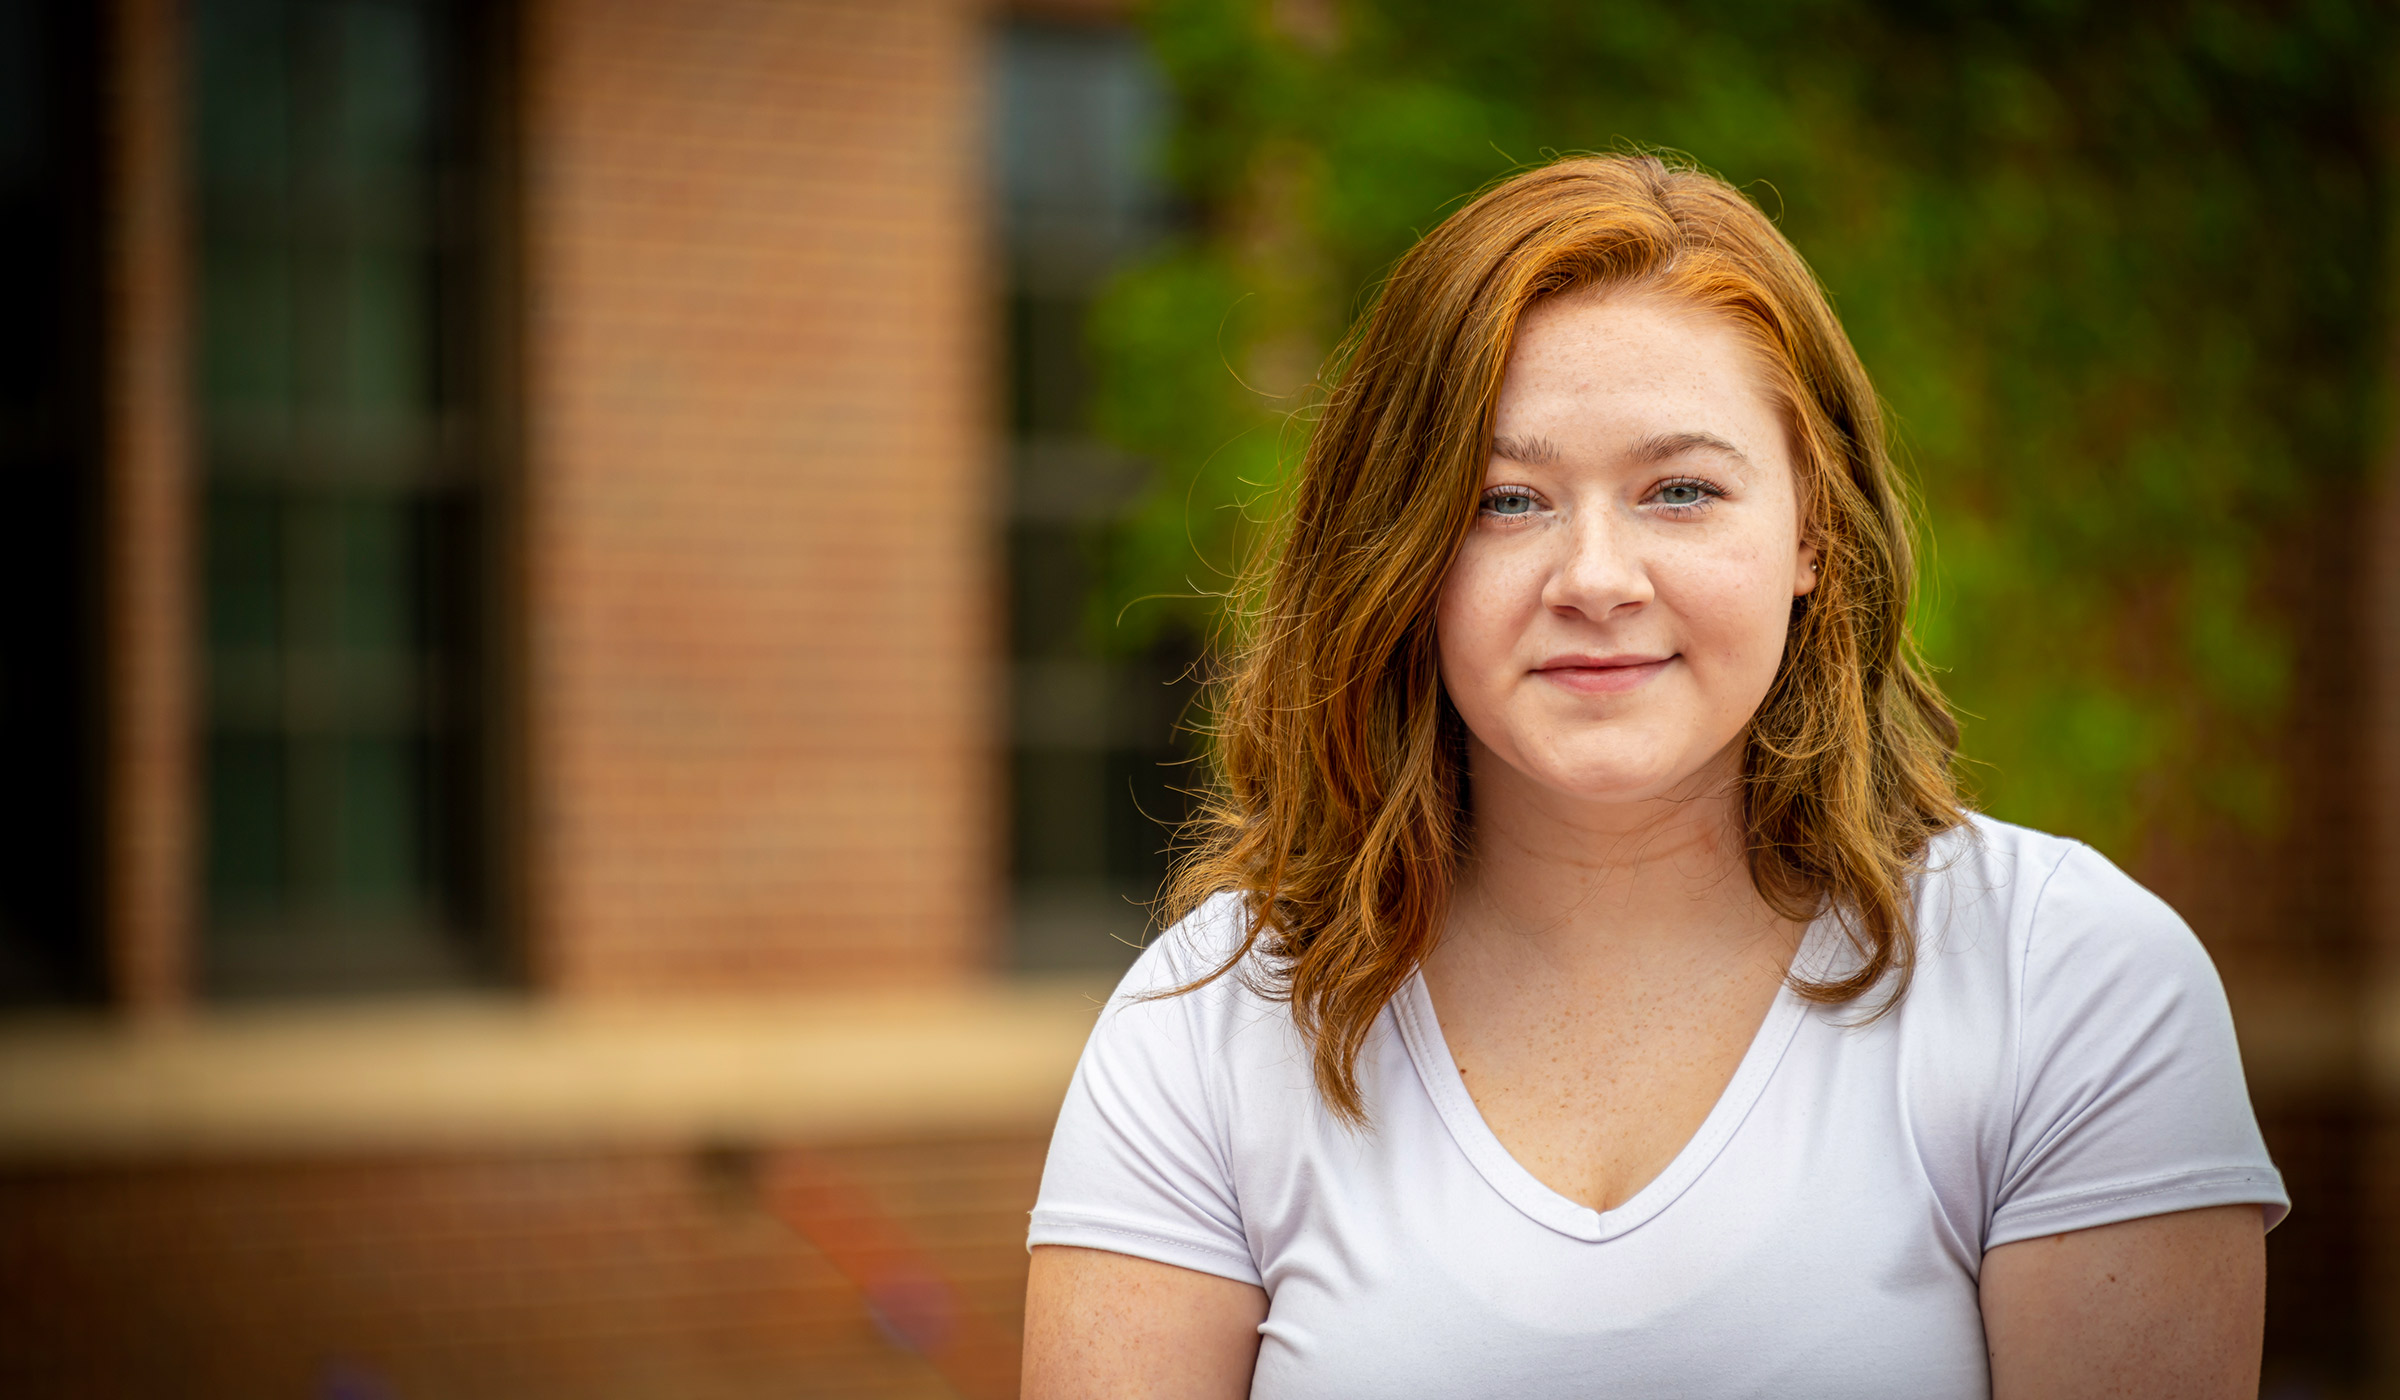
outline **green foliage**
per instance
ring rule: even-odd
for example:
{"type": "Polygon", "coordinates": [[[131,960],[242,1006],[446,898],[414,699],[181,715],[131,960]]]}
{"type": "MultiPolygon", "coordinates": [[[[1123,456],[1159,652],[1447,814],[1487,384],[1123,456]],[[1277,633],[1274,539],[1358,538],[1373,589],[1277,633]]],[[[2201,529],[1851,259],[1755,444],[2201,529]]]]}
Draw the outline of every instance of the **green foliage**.
{"type": "Polygon", "coordinates": [[[1342,7],[1330,33],[1288,32],[1276,22],[1308,7],[1234,0],[1156,0],[1146,22],[1181,105],[1172,169],[1201,218],[1192,235],[1119,278],[1094,319],[1099,430],[1160,464],[1145,516],[1111,543],[1109,612],[1127,646],[1170,624],[1204,622],[1265,498],[1298,454],[1307,379],[1394,258],[1477,187],[1557,152],[1640,145],[1684,151],[1751,191],[1819,269],[1886,400],[1931,522],[1919,634],[1967,718],[1969,777],[1994,812],[2124,849],[2148,823],[2219,815],[2261,828],[2278,820],[2277,726],[2290,698],[2291,628],[2262,592],[2271,565],[2310,517],[2343,510],[2361,488],[2381,350],[2383,177],[2372,138],[2395,29],[2373,0],[2122,5],[2111,0],[1918,0],[1390,0],[1342,7]]]}

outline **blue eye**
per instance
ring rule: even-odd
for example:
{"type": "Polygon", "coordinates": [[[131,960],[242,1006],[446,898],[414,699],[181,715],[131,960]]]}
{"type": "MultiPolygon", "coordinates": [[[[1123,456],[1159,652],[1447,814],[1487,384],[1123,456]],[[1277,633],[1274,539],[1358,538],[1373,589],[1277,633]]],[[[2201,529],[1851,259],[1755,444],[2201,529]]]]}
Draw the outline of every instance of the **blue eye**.
{"type": "Polygon", "coordinates": [[[1671,483],[1659,489],[1658,498],[1663,504],[1671,506],[1689,506],[1698,504],[1706,497],[1702,487],[1692,483],[1671,483]]]}
{"type": "Polygon", "coordinates": [[[1528,493],[1520,491],[1503,491],[1486,497],[1483,503],[1484,509],[1496,515],[1507,516],[1518,516],[1531,513],[1536,505],[1534,498],[1528,493]]]}

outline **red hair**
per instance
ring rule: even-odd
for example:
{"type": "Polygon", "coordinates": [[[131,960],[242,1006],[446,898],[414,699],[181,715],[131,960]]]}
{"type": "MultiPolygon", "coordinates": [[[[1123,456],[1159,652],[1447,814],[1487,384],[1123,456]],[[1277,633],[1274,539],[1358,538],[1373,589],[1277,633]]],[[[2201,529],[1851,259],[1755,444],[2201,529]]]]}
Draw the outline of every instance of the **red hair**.
{"type": "Polygon", "coordinates": [[[1872,387],[1814,275],[1764,214],[1721,178],[1645,155],[1566,159],[1504,181],[1443,222],[1402,259],[1333,361],[1332,382],[1275,535],[1247,580],[1212,705],[1214,779],[1164,903],[1173,919],[1230,890],[1248,911],[1244,939],[1213,979],[1244,963],[1291,1011],[1312,1047],[1319,1089],[1340,1116],[1364,1121],[1354,1065],[1371,1025],[1438,937],[1469,831],[1464,796],[1464,727],[1441,688],[1434,625],[1436,595],[1474,519],[1499,394],[1520,318],[1536,300],[1575,289],[1641,289],[1728,317],[1758,346],[1793,433],[1806,537],[1818,547],[1819,585],[1795,611],[1781,669],[1743,738],[1742,799],[1751,879],[1775,910],[1798,921],[1836,914],[1858,955],[1845,973],[1793,985],[1818,1002],[1849,1001],[1891,976],[1897,999],[1914,959],[1907,886],[1933,836],[1963,820],[1951,770],[1957,727],[1917,657],[1904,625],[1913,581],[1909,526],[1872,387]]]}

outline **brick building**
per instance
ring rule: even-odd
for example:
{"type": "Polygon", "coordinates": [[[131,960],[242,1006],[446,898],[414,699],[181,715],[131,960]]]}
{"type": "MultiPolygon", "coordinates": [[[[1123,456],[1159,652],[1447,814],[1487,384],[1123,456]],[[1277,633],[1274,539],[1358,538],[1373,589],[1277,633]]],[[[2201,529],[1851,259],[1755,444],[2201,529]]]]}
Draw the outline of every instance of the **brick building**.
{"type": "Polygon", "coordinates": [[[1040,568],[1126,468],[1071,433],[1074,299],[1149,226],[1138,141],[1156,92],[1114,6],[990,8],[963,0],[526,0],[134,0],[108,7],[26,0],[5,9],[11,333],[5,451],[33,495],[10,520],[5,741],[15,786],[0,905],[0,1259],[10,1314],[0,1384],[9,1394],[1009,1394],[1027,1209],[1045,1129],[1117,944],[1130,915],[1087,833],[1127,819],[1106,797],[1113,671],[1069,654],[1029,659],[1027,685],[1099,717],[1095,734],[1009,735],[1011,564],[1040,568]],[[1066,847],[1013,863],[998,816],[1016,792],[1066,847]],[[1043,483],[1081,469],[1103,488],[1044,507],[1043,483]],[[1010,889],[1032,890],[1035,932],[1019,936],[1010,889]]]}
{"type": "MultiPolygon", "coordinates": [[[[0,741],[12,787],[0,884],[0,1390],[12,1395],[1010,1395],[1023,1234],[1049,1118],[1155,863],[1178,660],[1108,661],[1077,640],[1078,534],[1125,505],[1140,469],[1080,436],[1079,324],[1099,278],[1176,217],[1143,164],[1160,94],[1112,0],[121,0],[0,5],[0,224],[8,302],[0,449],[20,495],[0,527],[0,741]]],[[[2191,913],[2227,968],[2264,1117],[2302,1208],[2275,1240],[2274,1370],[2305,1394],[2400,1380],[2374,1348],[2386,1257],[2374,938],[2318,936],[2299,959],[2276,929],[2360,926],[2382,896],[2355,776],[2315,762],[2301,779],[2312,811],[2270,888],[2238,878],[2261,862],[2163,846],[2143,873],[2191,913]]],[[[2314,713],[2339,715],[2400,685],[2340,664],[2364,620],[2344,614],[2302,678],[2314,713]]],[[[2311,596],[2359,597],[2362,550],[2337,539],[2298,552],[2311,596]]]]}

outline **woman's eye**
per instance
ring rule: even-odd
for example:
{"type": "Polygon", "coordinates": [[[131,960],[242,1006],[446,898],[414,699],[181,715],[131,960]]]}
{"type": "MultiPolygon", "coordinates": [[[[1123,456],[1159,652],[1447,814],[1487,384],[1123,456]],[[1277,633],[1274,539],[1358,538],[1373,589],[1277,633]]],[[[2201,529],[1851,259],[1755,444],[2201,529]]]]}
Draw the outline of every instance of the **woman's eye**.
{"type": "Polygon", "coordinates": [[[1660,504],[1673,508],[1691,507],[1700,505],[1717,495],[1709,486],[1698,482],[1671,482],[1657,488],[1653,498],[1660,504]]]}
{"type": "Polygon", "coordinates": [[[1528,492],[1501,492],[1485,497],[1484,508],[1495,515],[1512,516],[1529,514],[1537,507],[1534,499],[1528,492]]]}

